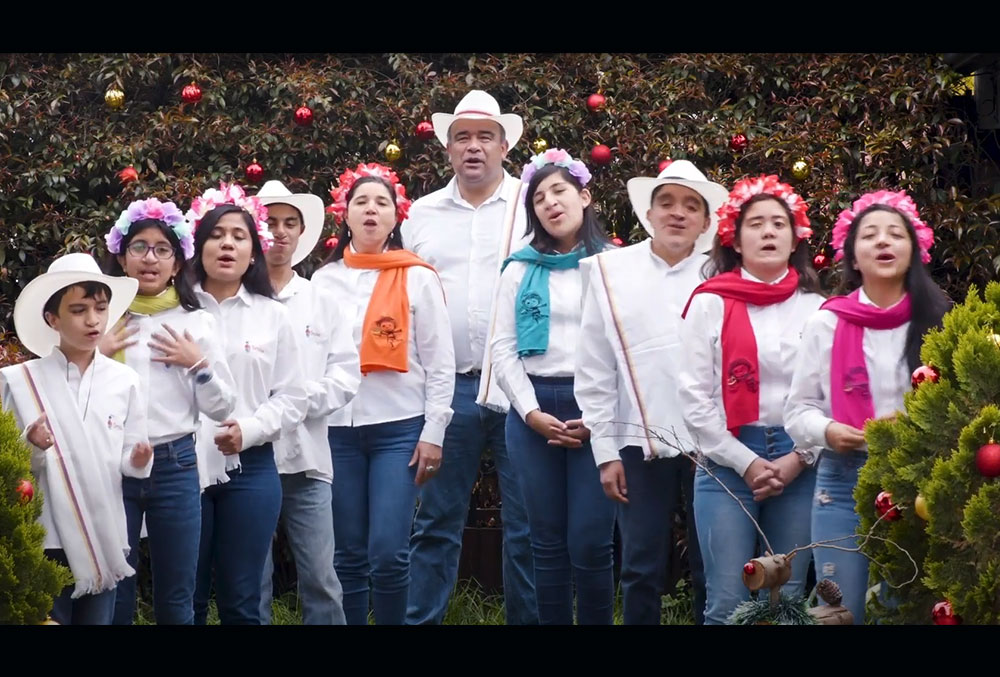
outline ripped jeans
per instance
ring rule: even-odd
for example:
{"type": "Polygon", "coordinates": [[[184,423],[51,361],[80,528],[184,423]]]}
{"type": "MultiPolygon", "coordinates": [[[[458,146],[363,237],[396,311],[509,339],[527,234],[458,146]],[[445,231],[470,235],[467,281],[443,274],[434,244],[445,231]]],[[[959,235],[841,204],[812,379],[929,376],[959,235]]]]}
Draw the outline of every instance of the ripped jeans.
{"type": "MultiPolygon", "coordinates": [[[[853,492],[857,483],[859,471],[867,460],[867,452],[840,453],[825,449],[822,453],[818,466],[811,518],[811,540],[815,542],[848,536],[856,533],[860,523],[853,492]]],[[[868,560],[859,553],[819,547],[813,550],[817,581],[828,578],[837,583],[843,595],[842,604],[850,610],[853,615],[855,624],[864,624],[865,597],[868,586],[868,560]]],[[[856,547],[860,539],[846,539],[833,544],[845,547],[856,547]]]]}

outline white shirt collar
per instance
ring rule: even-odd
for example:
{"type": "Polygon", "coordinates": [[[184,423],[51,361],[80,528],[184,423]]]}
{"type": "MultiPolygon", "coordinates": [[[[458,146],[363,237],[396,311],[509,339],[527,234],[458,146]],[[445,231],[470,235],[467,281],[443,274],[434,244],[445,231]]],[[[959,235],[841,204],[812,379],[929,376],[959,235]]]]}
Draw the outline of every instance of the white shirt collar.
{"type": "MultiPolygon", "coordinates": [[[[474,207],[462,197],[458,186],[457,177],[453,176],[441,194],[441,199],[447,199],[460,206],[474,209],[474,207]]],[[[508,182],[514,178],[505,170],[502,170],[503,178],[492,195],[483,202],[480,207],[499,199],[501,200],[505,199],[506,189],[508,182]]]]}
{"type": "MultiPolygon", "coordinates": [[[[241,284],[235,297],[229,297],[232,298],[238,298],[248,307],[252,305],[252,293],[247,290],[245,286],[241,284]]],[[[211,298],[214,302],[218,303],[214,297],[203,289],[201,283],[195,283],[194,288],[195,293],[199,293],[211,298]]]]}
{"type": "Polygon", "coordinates": [[[647,246],[650,257],[653,259],[654,265],[668,272],[679,271],[685,269],[689,266],[694,265],[696,260],[699,264],[704,262],[705,257],[700,255],[692,249],[691,254],[672,266],[666,261],[654,252],[652,248],[652,238],[648,238],[644,242],[647,246]]]}
{"type": "MultiPolygon", "coordinates": [[[[763,283],[763,281],[757,278],[753,275],[749,273],[746,269],[741,266],[740,271],[742,278],[745,279],[756,282],[760,282],[763,283]]],[[[782,281],[788,274],[787,268],[778,278],[768,284],[776,284],[782,281]]]]}
{"type": "MultiPolygon", "coordinates": [[[[873,306],[877,306],[867,295],[864,290],[863,287],[859,287],[859,294],[858,299],[860,303],[873,306]]],[[[895,306],[902,302],[905,297],[905,293],[897,302],[893,304],[888,308],[886,310],[895,306]]]]}
{"type": "Polygon", "coordinates": [[[293,271],[293,276],[280,291],[276,295],[276,299],[283,301],[294,296],[305,288],[307,281],[303,277],[299,276],[297,272],[293,271]]]}

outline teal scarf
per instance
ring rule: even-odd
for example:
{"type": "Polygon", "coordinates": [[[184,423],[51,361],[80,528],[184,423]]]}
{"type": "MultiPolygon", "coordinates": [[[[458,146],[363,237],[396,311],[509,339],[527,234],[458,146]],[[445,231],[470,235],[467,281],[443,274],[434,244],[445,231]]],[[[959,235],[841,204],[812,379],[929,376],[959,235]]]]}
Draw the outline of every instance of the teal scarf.
{"type": "Polygon", "coordinates": [[[579,260],[586,255],[582,246],[566,254],[542,254],[529,245],[511,255],[504,262],[501,271],[512,261],[521,261],[527,263],[527,269],[521,282],[517,296],[515,310],[518,353],[521,358],[545,353],[548,347],[550,327],[550,308],[549,275],[550,270],[564,270],[579,268],[579,260]]]}

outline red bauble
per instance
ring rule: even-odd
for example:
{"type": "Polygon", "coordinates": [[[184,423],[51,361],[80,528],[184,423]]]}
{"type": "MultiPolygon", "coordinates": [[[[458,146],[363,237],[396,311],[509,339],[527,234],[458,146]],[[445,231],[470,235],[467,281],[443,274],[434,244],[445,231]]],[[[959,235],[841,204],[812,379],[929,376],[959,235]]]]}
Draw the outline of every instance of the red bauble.
{"type": "Polygon", "coordinates": [[[744,134],[740,133],[732,136],[729,142],[730,149],[735,152],[741,152],[745,150],[748,145],[748,139],[744,134]]]}
{"type": "Polygon", "coordinates": [[[19,496],[19,503],[24,504],[28,503],[33,499],[34,491],[33,483],[26,479],[21,480],[16,488],[16,492],[19,496]]]}
{"type": "Polygon", "coordinates": [[[594,93],[589,96],[587,100],[587,106],[593,113],[599,110],[606,104],[606,99],[601,93],[594,93]]]}
{"type": "Polygon", "coordinates": [[[815,269],[820,270],[826,269],[829,265],[829,257],[822,253],[815,255],[813,260],[813,264],[815,269]]]}
{"type": "Polygon", "coordinates": [[[123,184],[127,184],[138,179],[139,177],[138,173],[134,167],[130,165],[118,172],[118,177],[123,184]]]}
{"type": "Polygon", "coordinates": [[[620,247],[624,246],[624,242],[621,237],[616,236],[611,239],[612,244],[618,247],[620,247]]]}
{"type": "Polygon", "coordinates": [[[751,576],[755,574],[756,570],[756,565],[752,562],[747,562],[743,568],[744,574],[751,576]]]}
{"type": "Polygon", "coordinates": [[[184,102],[193,104],[199,102],[202,97],[202,89],[195,83],[193,82],[182,89],[182,98],[184,102]]]}
{"type": "Polygon", "coordinates": [[[668,167],[672,164],[673,160],[668,158],[659,163],[658,168],[658,172],[662,172],[668,167]]]}
{"type": "Polygon", "coordinates": [[[295,110],[294,117],[296,123],[301,126],[307,126],[311,124],[313,119],[313,111],[307,106],[304,105],[295,110]]]}
{"type": "Polygon", "coordinates": [[[415,130],[415,134],[420,140],[425,141],[432,139],[435,135],[432,123],[425,120],[417,123],[415,130]]]}
{"type": "Polygon", "coordinates": [[[325,240],[324,246],[328,249],[332,249],[336,248],[339,242],[339,238],[335,236],[331,236],[325,240]]]}
{"type": "Polygon", "coordinates": [[[263,167],[255,161],[246,167],[245,172],[246,179],[250,182],[254,183],[259,182],[263,175],[263,167]]]}
{"type": "Polygon", "coordinates": [[[911,384],[914,389],[926,381],[933,383],[937,382],[939,378],[939,373],[933,366],[927,365],[922,365],[915,370],[911,377],[911,384]]]}
{"type": "Polygon", "coordinates": [[[1000,445],[992,442],[982,446],[977,452],[976,457],[976,466],[979,472],[984,476],[990,478],[1000,476],[1000,445]]]}
{"type": "Polygon", "coordinates": [[[606,144],[598,144],[593,147],[590,154],[591,161],[598,165],[605,165],[612,161],[612,151],[606,144]]]}
{"type": "Polygon", "coordinates": [[[875,503],[875,507],[879,517],[883,517],[885,521],[895,521],[901,518],[902,516],[898,508],[892,502],[892,497],[891,492],[883,491],[878,494],[875,503]]]}
{"type": "Polygon", "coordinates": [[[932,610],[932,617],[934,625],[957,625],[961,624],[961,617],[955,614],[949,601],[945,600],[935,604],[932,610]]]}

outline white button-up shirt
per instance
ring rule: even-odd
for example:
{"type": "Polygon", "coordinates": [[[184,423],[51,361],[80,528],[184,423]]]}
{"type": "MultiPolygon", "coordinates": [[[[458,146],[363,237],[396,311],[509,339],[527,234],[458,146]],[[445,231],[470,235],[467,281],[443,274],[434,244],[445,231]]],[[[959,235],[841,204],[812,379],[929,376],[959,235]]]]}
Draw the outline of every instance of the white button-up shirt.
{"type": "MultiPolygon", "coordinates": [[[[839,318],[830,310],[818,310],[806,323],[803,333],[802,344],[784,411],[786,430],[799,448],[820,449],[827,446],[825,429],[833,420],[831,412],[831,359],[834,334],[839,318]]],[[[906,338],[910,323],[906,322],[897,328],[882,330],[863,328],[863,350],[873,405],[876,419],[887,417],[904,408],[903,396],[911,387],[911,375],[904,353],[906,338]]],[[[869,305],[875,305],[861,289],[858,302],[869,305]]]]}
{"type": "Polygon", "coordinates": [[[334,472],[327,431],[327,416],[347,405],[357,392],[361,378],[358,353],[352,333],[352,318],[348,317],[332,293],[295,274],[276,297],[287,308],[296,334],[308,398],[307,419],[293,431],[282,435],[274,444],[277,465],[280,474],[306,473],[306,477],[332,483],[334,472]]]}
{"type": "MultiPolygon", "coordinates": [[[[702,293],[692,299],[687,316],[681,327],[681,336],[686,351],[679,375],[681,405],[690,436],[708,458],[735,471],[742,476],[748,467],[758,456],[728,431],[721,387],[723,369],[721,335],[724,307],[724,299],[716,294],[702,293]]],[[[782,302],[764,306],[745,304],[756,341],[759,375],[759,419],[749,425],[766,426],[783,426],[785,404],[802,341],[802,332],[807,320],[824,301],[822,295],[796,290],[791,297],[782,302]]],[[[744,279],[761,282],[741,268],[740,272],[744,279]]],[[[784,279],[786,273],[772,284],[784,279]]]]}
{"type": "MultiPolygon", "coordinates": [[[[410,318],[408,336],[408,371],[379,370],[363,375],[356,395],[348,405],[333,413],[327,420],[329,426],[361,426],[401,420],[423,415],[426,420],[419,440],[437,445],[442,445],[445,430],[453,414],[451,407],[455,376],[455,357],[450,335],[449,316],[438,275],[423,266],[409,266],[407,270],[407,292],[410,308],[410,318]]],[[[381,271],[376,269],[351,268],[340,259],[322,267],[313,275],[312,282],[332,292],[341,305],[344,318],[351,326],[353,343],[360,351],[361,339],[368,304],[381,271]]]]}

